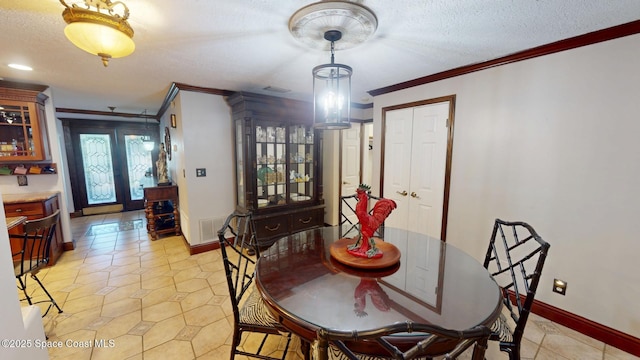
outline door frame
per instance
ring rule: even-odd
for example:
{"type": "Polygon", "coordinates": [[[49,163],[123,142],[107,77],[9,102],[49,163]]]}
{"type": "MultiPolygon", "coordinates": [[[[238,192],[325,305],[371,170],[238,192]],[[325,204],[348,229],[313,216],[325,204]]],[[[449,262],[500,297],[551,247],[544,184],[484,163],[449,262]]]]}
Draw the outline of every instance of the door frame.
{"type": "MultiPolygon", "coordinates": [[[[128,121],[107,121],[83,119],[67,119],[61,118],[63,129],[67,162],[69,167],[69,176],[75,213],[82,214],[83,205],[83,196],[86,200],[86,191],[82,169],[82,159],[76,139],[76,133],[81,132],[109,133],[112,137],[112,156],[117,196],[117,204],[122,204],[124,211],[144,208],[143,200],[130,201],[129,196],[125,193],[129,186],[120,186],[119,184],[127,185],[129,180],[126,168],[126,157],[125,144],[121,141],[126,132],[135,131],[148,136],[157,144],[159,144],[159,125],[154,121],[149,123],[128,121]]],[[[156,149],[152,154],[152,165],[154,175],[158,153],[156,149]]]]}
{"type": "Polygon", "coordinates": [[[440,239],[446,242],[446,234],[448,215],[448,209],[450,189],[450,184],[452,157],[455,109],[455,104],[456,94],[413,102],[395,105],[382,108],[381,127],[381,142],[380,171],[380,196],[384,198],[384,171],[385,147],[386,125],[386,113],[389,111],[415,107],[420,106],[444,102],[449,102],[449,116],[447,138],[447,143],[445,171],[442,222],[440,239]]]}

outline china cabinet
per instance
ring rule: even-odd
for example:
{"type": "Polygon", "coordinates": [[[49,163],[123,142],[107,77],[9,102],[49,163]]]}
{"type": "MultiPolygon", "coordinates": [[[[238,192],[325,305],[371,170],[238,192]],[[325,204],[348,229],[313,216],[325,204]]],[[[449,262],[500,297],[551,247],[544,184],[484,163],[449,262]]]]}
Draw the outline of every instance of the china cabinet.
{"type": "Polygon", "coordinates": [[[42,161],[50,159],[50,155],[44,105],[47,96],[41,93],[48,87],[39,85],[30,85],[4,81],[0,81],[0,162],[42,161]]]}
{"type": "Polygon", "coordinates": [[[266,244],[278,237],[324,224],[324,203],[322,189],[322,164],[321,159],[322,133],[313,129],[311,103],[283,98],[243,92],[238,92],[226,98],[232,109],[232,117],[234,122],[237,192],[237,209],[252,212],[256,228],[256,234],[259,240],[266,244]]]}

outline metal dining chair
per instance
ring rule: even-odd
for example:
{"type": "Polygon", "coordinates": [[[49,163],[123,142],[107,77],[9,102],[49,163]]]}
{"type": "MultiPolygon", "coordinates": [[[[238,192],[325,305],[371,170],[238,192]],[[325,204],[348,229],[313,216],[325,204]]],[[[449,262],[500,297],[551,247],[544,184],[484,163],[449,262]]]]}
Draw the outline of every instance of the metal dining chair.
{"type": "Polygon", "coordinates": [[[521,341],[536,293],[541,274],[550,245],[542,239],[530,225],[524,222],[508,222],[496,218],[489,245],[484,262],[484,267],[488,270],[501,288],[503,297],[504,311],[493,325],[490,340],[499,342],[500,350],[508,353],[510,360],[520,360],[521,341]],[[504,312],[508,313],[506,317],[504,312]]]}
{"type": "Polygon", "coordinates": [[[284,329],[271,314],[254,284],[255,264],[260,255],[256,241],[254,225],[250,213],[235,212],[228,216],[223,226],[218,232],[219,239],[234,318],[234,328],[231,349],[231,360],[237,355],[241,355],[263,359],[284,359],[287,354],[291,340],[291,333],[284,329]],[[258,333],[264,336],[261,342],[254,352],[241,346],[243,333],[258,333]],[[276,355],[263,353],[265,344],[270,337],[276,337],[285,345],[278,349],[282,352],[281,357],[273,357],[276,355]]]}
{"type": "Polygon", "coordinates": [[[21,250],[13,255],[14,274],[18,282],[17,288],[26,296],[20,300],[25,300],[31,305],[42,303],[50,303],[42,316],[43,317],[47,315],[51,307],[55,306],[59,313],[64,312],[37,276],[39,272],[49,264],[51,244],[59,218],[59,210],[56,210],[54,213],[41,219],[29,220],[24,223],[24,232],[21,234],[9,234],[9,238],[20,240],[22,244],[21,250]],[[43,300],[37,301],[33,301],[33,291],[29,294],[30,291],[27,286],[27,281],[28,277],[36,281],[48,298],[43,300]]]}
{"type": "Polygon", "coordinates": [[[468,349],[474,345],[471,360],[483,360],[487,344],[491,331],[488,327],[481,325],[462,331],[449,330],[435,325],[406,322],[401,322],[381,328],[364,331],[342,331],[322,328],[317,331],[317,360],[373,360],[396,359],[431,359],[437,356],[440,359],[456,359],[468,349]],[[397,346],[391,343],[391,335],[399,335],[403,335],[397,346]],[[412,333],[416,336],[409,336],[405,333],[412,333]]]}

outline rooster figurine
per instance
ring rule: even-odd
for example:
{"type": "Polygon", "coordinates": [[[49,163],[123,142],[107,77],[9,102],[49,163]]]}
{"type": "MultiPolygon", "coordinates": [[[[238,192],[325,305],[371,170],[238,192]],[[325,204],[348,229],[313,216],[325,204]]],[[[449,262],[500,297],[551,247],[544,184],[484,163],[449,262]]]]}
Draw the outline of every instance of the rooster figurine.
{"type": "Polygon", "coordinates": [[[368,293],[371,297],[371,300],[373,304],[379,311],[386,312],[390,310],[390,298],[378,283],[376,279],[373,279],[362,277],[360,283],[356,288],[354,294],[355,301],[354,306],[354,312],[359,317],[364,317],[368,315],[365,311],[366,305],[366,296],[368,293]]]}
{"type": "Polygon", "coordinates": [[[384,221],[397,206],[394,200],[388,199],[379,199],[373,207],[373,213],[369,215],[368,206],[368,198],[367,194],[370,189],[369,185],[361,184],[356,191],[358,201],[355,208],[355,212],[360,224],[360,235],[355,244],[348,246],[347,252],[355,256],[366,258],[379,258],[383,256],[383,252],[376,247],[374,239],[372,237],[376,230],[381,226],[384,221]]]}

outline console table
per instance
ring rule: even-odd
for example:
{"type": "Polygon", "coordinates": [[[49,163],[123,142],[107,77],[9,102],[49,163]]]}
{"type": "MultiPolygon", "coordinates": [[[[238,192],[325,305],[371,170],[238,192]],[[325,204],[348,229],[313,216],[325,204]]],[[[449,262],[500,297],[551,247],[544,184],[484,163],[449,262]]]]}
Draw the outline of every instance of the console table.
{"type": "Polygon", "coordinates": [[[166,186],[144,187],[145,212],[147,220],[147,231],[153,240],[157,239],[158,234],[174,233],[176,235],[181,235],[178,195],[178,187],[175,185],[166,186]]]}

